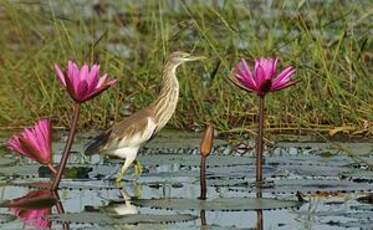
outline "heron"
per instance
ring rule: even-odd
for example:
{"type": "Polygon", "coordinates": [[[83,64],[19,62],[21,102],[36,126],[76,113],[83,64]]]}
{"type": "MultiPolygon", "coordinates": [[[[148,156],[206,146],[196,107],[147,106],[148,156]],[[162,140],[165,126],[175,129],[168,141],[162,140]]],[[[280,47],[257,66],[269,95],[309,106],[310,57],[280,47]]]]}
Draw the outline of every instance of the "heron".
{"type": "Polygon", "coordinates": [[[143,169],[140,163],[136,160],[137,154],[140,148],[157,134],[167,123],[175,112],[179,95],[179,83],[175,73],[178,66],[185,62],[194,61],[205,59],[203,56],[194,56],[185,52],[177,51],[168,56],[163,68],[161,88],[159,94],[156,100],[141,110],[134,113],[123,120],[115,124],[110,128],[93,139],[87,146],[85,150],[86,155],[98,154],[115,156],[125,160],[123,165],[118,173],[115,181],[119,183],[122,181],[128,168],[135,163],[135,175],[141,175],[143,169]]]}

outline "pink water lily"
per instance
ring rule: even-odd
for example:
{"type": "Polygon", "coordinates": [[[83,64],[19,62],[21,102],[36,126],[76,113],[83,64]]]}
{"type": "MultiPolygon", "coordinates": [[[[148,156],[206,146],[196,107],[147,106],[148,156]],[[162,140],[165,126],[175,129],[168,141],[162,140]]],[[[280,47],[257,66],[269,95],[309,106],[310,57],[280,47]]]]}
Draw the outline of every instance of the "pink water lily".
{"type": "Polygon", "coordinates": [[[252,72],[244,59],[241,59],[240,63],[236,65],[235,69],[233,71],[233,75],[230,79],[234,84],[245,90],[251,92],[255,92],[259,96],[265,96],[266,93],[271,92],[278,91],[286,88],[297,83],[298,82],[291,79],[294,77],[295,72],[295,68],[291,66],[286,67],[280,74],[276,74],[276,70],[278,59],[266,58],[261,58],[255,61],[254,71],[252,72]]]}
{"type": "Polygon", "coordinates": [[[51,122],[47,119],[42,119],[37,122],[33,127],[24,129],[20,134],[15,135],[10,138],[7,144],[7,148],[22,155],[30,158],[42,164],[47,165],[50,170],[55,174],[55,170],[51,164],[52,144],[52,131],[51,122]]]}
{"type": "Polygon", "coordinates": [[[76,102],[81,103],[91,99],[107,89],[116,83],[116,80],[109,80],[107,74],[105,74],[101,77],[99,76],[100,66],[96,64],[90,68],[86,64],[79,70],[77,64],[72,61],[68,61],[67,69],[64,73],[56,63],[55,65],[55,69],[57,77],[61,83],[67,90],[70,95],[76,102]]]}
{"type": "Polygon", "coordinates": [[[13,200],[5,206],[9,207],[9,211],[11,212],[24,223],[35,227],[39,229],[47,229],[51,228],[51,222],[47,220],[47,217],[52,214],[51,206],[49,200],[54,200],[53,196],[50,191],[46,190],[42,190],[38,191],[33,191],[22,197],[13,200]],[[41,204],[35,205],[38,201],[41,204]],[[46,205],[42,204],[46,202],[46,205]]]}

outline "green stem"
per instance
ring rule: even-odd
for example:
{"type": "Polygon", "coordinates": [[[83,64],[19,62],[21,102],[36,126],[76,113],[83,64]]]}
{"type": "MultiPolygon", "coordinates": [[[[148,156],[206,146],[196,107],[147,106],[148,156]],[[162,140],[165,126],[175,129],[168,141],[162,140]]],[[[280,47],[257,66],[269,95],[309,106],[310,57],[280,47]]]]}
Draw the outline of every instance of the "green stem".
{"type": "Polygon", "coordinates": [[[57,174],[54,179],[52,185],[50,189],[54,191],[57,190],[57,189],[62,178],[63,172],[66,166],[67,161],[70,154],[70,152],[74,139],[76,131],[77,123],[79,119],[80,111],[80,104],[78,103],[76,104],[75,104],[73,117],[67,142],[59,165],[57,174]]]}
{"type": "Polygon", "coordinates": [[[260,96],[259,99],[258,123],[258,133],[256,143],[256,183],[258,188],[263,181],[263,174],[262,170],[263,158],[263,152],[264,144],[263,146],[264,124],[264,105],[265,99],[264,101],[264,96],[260,96]]]}

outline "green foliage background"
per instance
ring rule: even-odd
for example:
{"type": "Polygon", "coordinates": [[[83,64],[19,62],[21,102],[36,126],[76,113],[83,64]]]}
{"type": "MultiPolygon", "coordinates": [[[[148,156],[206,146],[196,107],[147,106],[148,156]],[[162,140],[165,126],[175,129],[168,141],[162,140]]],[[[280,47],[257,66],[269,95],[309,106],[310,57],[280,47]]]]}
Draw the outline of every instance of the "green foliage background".
{"type": "Polygon", "coordinates": [[[51,116],[56,126],[67,126],[72,109],[71,101],[57,81],[53,69],[54,62],[65,66],[68,59],[75,59],[79,64],[100,62],[102,71],[119,80],[119,84],[84,106],[80,123],[81,127],[102,128],[107,127],[109,122],[118,120],[150,103],[156,97],[160,84],[160,74],[164,58],[173,51],[182,50],[210,57],[202,63],[189,63],[180,68],[178,72],[181,88],[181,96],[177,111],[168,127],[191,129],[202,126],[206,121],[211,121],[222,131],[255,127],[256,96],[238,90],[224,80],[232,67],[242,57],[251,62],[258,57],[280,57],[282,67],[293,64],[297,70],[297,79],[302,81],[298,85],[267,97],[268,130],[277,131],[308,129],[325,130],[337,126],[350,126],[358,130],[370,129],[373,120],[372,41],[372,24],[373,4],[369,1],[178,1],[171,0],[127,1],[102,1],[95,5],[90,1],[5,1],[0,2],[0,120],[0,126],[7,127],[30,125],[39,117],[51,116]]]}

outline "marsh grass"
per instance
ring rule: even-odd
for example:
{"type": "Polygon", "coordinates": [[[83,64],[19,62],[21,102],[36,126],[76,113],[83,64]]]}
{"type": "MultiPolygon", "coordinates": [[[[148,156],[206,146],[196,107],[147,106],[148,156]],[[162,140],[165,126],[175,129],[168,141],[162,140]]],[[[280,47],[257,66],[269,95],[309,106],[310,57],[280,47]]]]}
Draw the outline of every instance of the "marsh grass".
{"type": "Polygon", "coordinates": [[[190,129],[202,127],[206,121],[213,122],[221,132],[240,132],[244,128],[253,128],[256,124],[256,97],[240,91],[223,80],[241,56],[249,60],[262,56],[280,56],[282,66],[293,65],[297,68],[297,78],[302,81],[296,86],[267,97],[268,130],[275,132],[288,131],[292,132],[304,130],[326,132],[334,127],[347,126],[353,131],[372,132],[371,123],[373,119],[372,43],[369,17],[373,13],[370,1],[275,1],[171,1],[103,1],[95,5],[90,1],[5,1],[0,1],[0,80],[0,125],[4,127],[16,127],[30,124],[38,117],[51,116],[56,126],[67,127],[73,104],[57,82],[53,68],[55,62],[65,67],[68,59],[73,58],[81,64],[99,62],[103,71],[118,79],[119,84],[82,107],[81,127],[100,128],[108,127],[109,122],[118,120],[150,103],[156,97],[160,84],[160,72],[165,56],[176,49],[205,55],[210,58],[204,62],[184,65],[178,72],[181,88],[181,96],[176,114],[169,123],[170,127],[190,129]]]}

